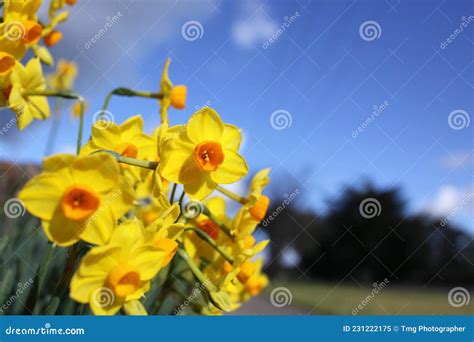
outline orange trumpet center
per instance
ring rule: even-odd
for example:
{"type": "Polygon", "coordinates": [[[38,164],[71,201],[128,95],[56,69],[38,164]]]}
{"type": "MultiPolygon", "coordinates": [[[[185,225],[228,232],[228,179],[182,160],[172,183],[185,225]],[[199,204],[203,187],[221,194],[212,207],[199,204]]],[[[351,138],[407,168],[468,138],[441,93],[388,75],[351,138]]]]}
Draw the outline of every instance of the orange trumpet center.
{"type": "Polygon", "coordinates": [[[204,142],[200,143],[195,147],[193,156],[196,163],[199,168],[204,171],[214,171],[223,163],[224,159],[224,153],[221,145],[219,142],[209,141],[204,142]]]}
{"type": "Polygon", "coordinates": [[[212,221],[208,219],[207,219],[197,223],[197,226],[215,240],[218,238],[219,234],[219,229],[217,225],[212,221]]]}
{"type": "Polygon", "coordinates": [[[250,214],[257,220],[260,221],[264,219],[270,203],[270,199],[266,196],[265,195],[261,195],[258,199],[254,206],[252,206],[249,210],[250,214]]]}
{"type": "Polygon", "coordinates": [[[107,286],[113,291],[116,296],[123,298],[135,292],[139,288],[140,284],[140,273],[125,265],[119,265],[112,270],[109,274],[106,282],[107,286]]]}
{"type": "Polygon", "coordinates": [[[24,28],[24,33],[21,39],[24,44],[34,44],[38,42],[41,37],[42,31],[42,27],[37,22],[30,20],[26,20],[28,21],[23,22],[24,28]]]}
{"type": "Polygon", "coordinates": [[[67,189],[64,194],[61,201],[61,208],[63,213],[65,217],[75,221],[79,221],[85,219],[90,216],[96,211],[99,206],[100,202],[100,198],[91,190],[86,187],[80,185],[76,185],[67,189]]]}
{"type": "Polygon", "coordinates": [[[11,71],[15,65],[15,61],[14,57],[9,54],[4,52],[0,52],[0,75],[4,75],[11,71]]]}
{"type": "Polygon", "coordinates": [[[119,145],[115,148],[115,151],[124,157],[137,158],[138,150],[138,149],[134,144],[128,143],[123,143],[119,145]]]}

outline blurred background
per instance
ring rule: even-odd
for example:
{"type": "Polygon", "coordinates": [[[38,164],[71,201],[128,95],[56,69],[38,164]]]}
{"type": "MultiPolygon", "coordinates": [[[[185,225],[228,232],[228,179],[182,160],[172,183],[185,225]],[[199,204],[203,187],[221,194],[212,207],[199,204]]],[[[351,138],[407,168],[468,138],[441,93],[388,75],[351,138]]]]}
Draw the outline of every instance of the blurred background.
{"type": "MultiPolygon", "coordinates": [[[[89,101],[85,132],[89,131],[107,93],[118,86],[157,91],[164,59],[171,57],[170,80],[188,86],[187,110],[170,112],[171,124],[184,123],[192,112],[206,105],[215,108],[226,121],[243,128],[244,142],[241,152],[248,161],[251,175],[265,167],[271,167],[271,183],[267,189],[273,203],[258,231],[259,238],[271,240],[265,267],[273,282],[267,292],[244,307],[238,314],[392,314],[465,314],[474,312],[471,297],[474,281],[474,154],[474,132],[470,121],[474,108],[474,2],[466,0],[374,0],[332,1],[302,0],[288,1],[162,0],[79,0],[71,10],[69,22],[62,26],[65,39],[52,49],[55,57],[76,61],[80,70],[75,89],[89,101]]],[[[52,120],[32,124],[21,134],[10,123],[14,115],[4,108],[0,116],[0,203],[5,203],[26,180],[38,171],[53,125],[52,120]]],[[[154,100],[114,98],[109,109],[118,124],[131,115],[142,114],[149,133],[159,124],[158,106],[154,100]]],[[[77,121],[67,106],[57,115],[60,123],[53,152],[74,152],[77,121]]],[[[230,187],[244,194],[249,180],[230,187]]],[[[2,230],[9,229],[9,219],[2,215],[2,230]]]]}

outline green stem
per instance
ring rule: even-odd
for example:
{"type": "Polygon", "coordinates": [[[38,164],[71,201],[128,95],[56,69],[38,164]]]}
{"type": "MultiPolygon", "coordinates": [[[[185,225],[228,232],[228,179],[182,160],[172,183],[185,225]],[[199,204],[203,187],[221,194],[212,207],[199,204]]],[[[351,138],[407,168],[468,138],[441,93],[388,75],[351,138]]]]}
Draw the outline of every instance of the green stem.
{"type": "Polygon", "coordinates": [[[173,186],[170,197],[170,204],[173,204],[174,200],[175,193],[177,188],[177,185],[176,182],[173,186]]]}
{"type": "Polygon", "coordinates": [[[178,248],[178,253],[183,260],[187,263],[189,267],[200,283],[204,285],[208,291],[216,291],[216,290],[215,286],[211,283],[201,271],[197,265],[194,262],[191,257],[187,254],[185,250],[181,248],[178,248]]]}
{"type": "Polygon", "coordinates": [[[120,87],[115,89],[108,93],[103,104],[100,116],[99,115],[99,120],[100,120],[105,112],[106,112],[111,100],[112,96],[117,95],[117,96],[134,97],[138,97],[154,99],[158,99],[162,98],[162,94],[145,91],[135,90],[123,87],[120,87]]]}
{"type": "Polygon", "coordinates": [[[59,111],[60,106],[60,102],[58,98],[54,103],[53,118],[52,123],[49,134],[46,146],[44,155],[46,156],[50,155],[53,151],[60,125],[61,121],[61,117],[59,111]]]}
{"type": "Polygon", "coordinates": [[[248,202],[247,198],[241,196],[227,189],[222,187],[223,186],[218,185],[216,189],[223,194],[235,201],[242,204],[246,204],[248,202]]]}
{"type": "Polygon", "coordinates": [[[205,206],[204,207],[204,214],[209,217],[209,219],[213,221],[217,226],[218,224],[219,229],[223,231],[232,241],[235,241],[235,236],[230,228],[221,221],[205,206]]]}
{"type": "Polygon", "coordinates": [[[143,168],[154,170],[158,167],[159,162],[153,161],[141,160],[124,156],[121,155],[113,151],[107,150],[98,150],[93,152],[90,154],[103,153],[107,153],[113,156],[117,159],[118,162],[143,168]]]}
{"type": "Polygon", "coordinates": [[[58,285],[55,290],[52,298],[48,306],[45,311],[46,315],[52,315],[56,314],[56,312],[59,306],[61,298],[68,287],[74,272],[74,268],[76,259],[79,249],[77,242],[76,244],[68,248],[68,256],[66,266],[62,277],[58,285]]]}
{"type": "Polygon", "coordinates": [[[191,227],[187,228],[186,227],[184,231],[191,231],[195,233],[198,237],[207,243],[212,247],[220,254],[230,263],[233,264],[234,262],[233,258],[216,243],[214,239],[211,238],[208,234],[203,231],[202,230],[191,227]]]}
{"type": "Polygon", "coordinates": [[[25,91],[22,95],[29,97],[30,96],[60,97],[58,98],[73,99],[79,101],[80,105],[80,117],[78,137],[77,142],[76,153],[79,154],[81,149],[84,120],[83,115],[84,117],[84,98],[78,94],[68,91],[62,91],[51,89],[45,89],[47,90],[29,91],[25,91]]]}

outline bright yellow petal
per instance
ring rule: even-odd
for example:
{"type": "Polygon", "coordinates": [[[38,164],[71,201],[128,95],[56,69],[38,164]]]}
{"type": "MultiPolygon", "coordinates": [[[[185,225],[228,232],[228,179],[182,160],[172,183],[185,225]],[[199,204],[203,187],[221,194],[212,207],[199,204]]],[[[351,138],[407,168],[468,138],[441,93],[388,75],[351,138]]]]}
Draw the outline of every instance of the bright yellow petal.
{"type": "Polygon", "coordinates": [[[42,222],[43,228],[46,235],[50,241],[62,247],[66,247],[74,244],[79,241],[80,235],[83,231],[84,225],[82,222],[76,222],[66,218],[63,214],[59,207],[52,218],[50,222],[44,221],[42,222]]]}
{"type": "Polygon", "coordinates": [[[230,149],[236,151],[240,148],[240,146],[242,139],[241,130],[237,127],[233,125],[228,124],[224,124],[224,131],[222,137],[220,141],[224,149],[230,149]]]}
{"type": "Polygon", "coordinates": [[[121,143],[121,131],[119,126],[112,122],[108,122],[105,124],[98,121],[92,127],[92,140],[94,143],[94,145],[101,149],[114,150],[116,146],[121,143]]]}
{"type": "Polygon", "coordinates": [[[216,111],[210,108],[206,107],[199,110],[193,114],[189,121],[187,125],[187,134],[191,141],[197,144],[204,141],[220,141],[224,130],[224,126],[222,121],[216,111]]]}
{"type": "Polygon", "coordinates": [[[145,281],[150,280],[156,275],[161,268],[162,263],[165,257],[165,253],[161,250],[157,250],[154,246],[143,246],[138,249],[135,254],[133,260],[130,261],[134,267],[139,271],[140,275],[140,279],[145,281]]]}
{"type": "Polygon", "coordinates": [[[85,220],[84,224],[84,228],[80,236],[81,240],[97,245],[103,245],[107,243],[110,239],[115,228],[116,224],[116,220],[111,210],[110,206],[101,206],[95,213],[85,220]]]}
{"type": "Polygon", "coordinates": [[[43,220],[51,220],[58,206],[68,181],[68,173],[66,169],[57,173],[42,173],[32,178],[19,193],[19,198],[24,204],[27,210],[33,215],[43,220]]]}
{"type": "Polygon", "coordinates": [[[220,165],[216,171],[210,173],[210,176],[213,181],[219,184],[228,184],[233,183],[239,180],[246,175],[248,171],[248,167],[244,159],[236,152],[232,150],[226,149],[225,152],[225,156],[223,164],[220,165]]]}
{"type": "Polygon", "coordinates": [[[121,135],[122,140],[125,141],[129,142],[134,143],[134,141],[130,139],[137,135],[141,135],[143,132],[144,123],[143,119],[140,115],[136,115],[129,118],[123,123],[120,125],[121,135]]]}
{"type": "Polygon", "coordinates": [[[43,161],[43,171],[46,172],[52,172],[57,171],[63,168],[71,166],[75,159],[75,156],[70,154],[58,154],[48,157],[46,157],[43,161]]]}
{"type": "Polygon", "coordinates": [[[99,193],[106,193],[112,190],[116,185],[120,175],[119,166],[116,160],[110,155],[106,153],[99,153],[87,156],[81,156],[77,157],[72,166],[71,172],[77,185],[78,184],[82,184],[92,188],[99,193]]]}
{"type": "Polygon", "coordinates": [[[194,182],[190,183],[184,185],[185,192],[194,200],[202,200],[213,192],[217,186],[217,184],[205,175],[201,173],[195,173],[196,180],[194,182]]]}
{"type": "Polygon", "coordinates": [[[129,300],[131,301],[126,301],[123,306],[123,308],[127,315],[143,316],[147,315],[147,312],[144,306],[137,300],[129,300]]]}

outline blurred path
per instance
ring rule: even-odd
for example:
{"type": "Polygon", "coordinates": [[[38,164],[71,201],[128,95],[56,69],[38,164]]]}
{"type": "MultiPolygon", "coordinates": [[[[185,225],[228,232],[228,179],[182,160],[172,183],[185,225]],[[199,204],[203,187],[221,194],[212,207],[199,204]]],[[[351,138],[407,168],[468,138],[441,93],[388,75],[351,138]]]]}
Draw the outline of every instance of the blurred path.
{"type": "Polygon", "coordinates": [[[276,315],[306,315],[307,313],[304,309],[296,307],[295,305],[286,306],[279,308],[274,306],[270,303],[269,299],[262,295],[252,299],[248,302],[243,305],[239,310],[226,314],[229,315],[276,315]]]}

